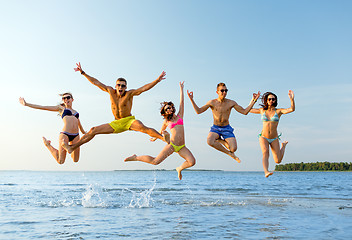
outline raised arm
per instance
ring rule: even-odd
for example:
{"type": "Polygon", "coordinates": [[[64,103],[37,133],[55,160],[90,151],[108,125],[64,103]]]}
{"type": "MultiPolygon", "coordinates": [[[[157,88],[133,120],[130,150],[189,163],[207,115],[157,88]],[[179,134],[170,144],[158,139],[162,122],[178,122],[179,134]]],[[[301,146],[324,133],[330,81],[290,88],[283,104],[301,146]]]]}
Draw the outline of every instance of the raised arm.
{"type": "Polygon", "coordinates": [[[60,111],[61,107],[59,105],[55,106],[44,106],[28,103],[26,102],[24,98],[20,97],[19,100],[19,101],[21,105],[36,109],[42,110],[53,111],[60,111]]]}
{"type": "Polygon", "coordinates": [[[137,89],[131,90],[130,91],[133,96],[137,96],[144,92],[149,90],[155,86],[156,84],[165,79],[166,73],[164,70],[157,79],[152,82],[145,85],[137,89]]]}
{"type": "Polygon", "coordinates": [[[199,108],[195,102],[193,96],[193,92],[191,91],[190,93],[187,89],[187,93],[194,108],[197,114],[200,114],[206,111],[210,106],[210,101],[205,104],[207,105],[205,105],[200,108],[199,108]]]}
{"type": "Polygon", "coordinates": [[[289,90],[288,96],[289,96],[291,103],[291,107],[286,109],[280,109],[281,114],[285,114],[290,113],[294,111],[295,111],[295,105],[294,96],[294,92],[291,90],[289,90]]]}
{"type": "Polygon", "coordinates": [[[179,83],[180,87],[180,101],[179,110],[178,114],[180,118],[183,118],[184,114],[184,81],[179,83]]]}
{"type": "MultiPolygon", "coordinates": [[[[256,93],[258,94],[254,93],[253,92],[253,97],[249,104],[246,108],[247,109],[245,109],[236,103],[234,106],[235,110],[240,113],[246,115],[248,114],[256,102],[257,100],[260,96],[260,92],[256,93]]],[[[252,113],[257,113],[255,112],[254,112],[252,113]]]]}
{"type": "Polygon", "coordinates": [[[110,87],[105,85],[95,78],[90,76],[83,71],[80,63],[81,62],[77,63],[76,62],[77,68],[75,68],[73,69],[77,72],[78,71],[84,76],[94,85],[98,87],[102,90],[106,92],[108,92],[108,88],[112,88],[110,87]]]}
{"type": "Polygon", "coordinates": [[[261,113],[260,110],[261,109],[252,108],[250,111],[250,113],[259,114],[261,113]]]}

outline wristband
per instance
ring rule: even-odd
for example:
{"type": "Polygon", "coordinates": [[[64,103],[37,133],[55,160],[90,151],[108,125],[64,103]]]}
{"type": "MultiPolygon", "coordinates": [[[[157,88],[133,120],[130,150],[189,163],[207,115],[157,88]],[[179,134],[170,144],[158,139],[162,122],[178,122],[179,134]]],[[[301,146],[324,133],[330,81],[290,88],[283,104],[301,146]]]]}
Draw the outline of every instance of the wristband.
{"type": "Polygon", "coordinates": [[[83,70],[81,73],[82,75],[86,73],[84,72],[83,70]]]}

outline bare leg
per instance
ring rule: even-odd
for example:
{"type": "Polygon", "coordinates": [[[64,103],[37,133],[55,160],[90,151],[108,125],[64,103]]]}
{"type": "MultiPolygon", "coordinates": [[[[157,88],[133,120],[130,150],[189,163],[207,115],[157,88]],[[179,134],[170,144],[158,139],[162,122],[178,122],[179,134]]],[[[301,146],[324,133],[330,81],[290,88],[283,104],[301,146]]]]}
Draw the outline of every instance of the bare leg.
{"type": "MultiPolygon", "coordinates": [[[[59,147],[59,150],[55,149],[51,144],[51,141],[46,139],[47,138],[43,137],[43,141],[45,145],[48,149],[54,158],[59,164],[63,164],[65,161],[66,155],[66,151],[61,147],[59,147]]],[[[60,134],[59,141],[60,142],[68,141],[68,137],[63,135],[64,134],[60,134]]]]}
{"type": "Polygon", "coordinates": [[[67,152],[71,154],[75,149],[84,144],[88,142],[92,139],[93,139],[95,135],[102,134],[110,134],[114,132],[114,129],[108,124],[104,124],[99,126],[91,128],[89,132],[84,135],[83,136],[79,141],[74,144],[70,145],[67,145],[69,144],[65,142],[62,146],[63,146],[63,148],[67,150],[67,152]]]}
{"type": "Polygon", "coordinates": [[[269,164],[269,145],[268,141],[264,138],[263,137],[259,137],[259,141],[263,156],[262,161],[263,166],[265,174],[265,177],[268,177],[273,174],[273,173],[268,170],[269,164]]]}
{"type": "MultiPolygon", "coordinates": [[[[210,132],[208,136],[207,141],[208,145],[209,145],[214,148],[228,155],[234,159],[238,162],[241,162],[239,158],[232,152],[227,149],[217,140],[219,137],[218,133],[210,132]]],[[[229,143],[228,141],[227,144],[229,143]]]]}
{"type": "Polygon", "coordinates": [[[281,156],[280,163],[281,163],[284,156],[286,146],[288,143],[288,141],[285,141],[281,143],[281,150],[280,148],[281,156]]]}
{"type": "MultiPolygon", "coordinates": [[[[226,138],[225,141],[227,143],[229,151],[233,153],[237,150],[237,143],[236,138],[232,137],[228,138],[226,138]]],[[[239,163],[242,161],[234,154],[234,159],[239,163]]]]}
{"type": "Polygon", "coordinates": [[[52,155],[55,159],[57,162],[58,158],[59,154],[58,155],[58,150],[54,148],[51,144],[51,141],[46,139],[44,136],[43,139],[44,144],[48,149],[52,155]]]}
{"type": "Polygon", "coordinates": [[[282,142],[281,146],[281,150],[279,145],[279,141],[278,139],[274,141],[270,144],[272,151],[274,160],[277,164],[281,163],[284,155],[286,146],[289,143],[286,141],[282,142]]]}
{"type": "MultiPolygon", "coordinates": [[[[78,162],[79,161],[80,153],[80,149],[79,147],[75,149],[71,154],[71,158],[72,158],[74,162],[78,162]]],[[[80,138],[78,135],[71,143],[72,144],[74,144],[78,142],[80,138]]]]}
{"type": "Polygon", "coordinates": [[[229,150],[229,151],[234,152],[237,150],[237,143],[236,138],[231,138],[233,137],[229,138],[228,138],[224,140],[220,138],[215,141],[218,141],[219,142],[229,150]]]}
{"type": "Polygon", "coordinates": [[[177,173],[178,171],[178,176],[179,180],[182,180],[182,175],[181,171],[187,168],[194,166],[196,161],[193,155],[190,150],[186,147],[183,147],[178,153],[181,157],[185,159],[186,161],[182,163],[182,165],[176,168],[177,173]]]}
{"type": "Polygon", "coordinates": [[[163,132],[164,136],[159,133],[159,132],[152,128],[146,127],[141,121],[137,120],[136,120],[131,124],[130,129],[131,130],[141,132],[147,134],[152,137],[155,138],[157,138],[168,143],[170,143],[170,136],[165,130],[164,134],[163,132]]]}
{"type": "Polygon", "coordinates": [[[228,143],[224,140],[220,138],[215,140],[218,141],[220,143],[229,150],[230,147],[229,147],[228,143]]]}
{"type": "Polygon", "coordinates": [[[158,154],[158,156],[154,158],[154,157],[148,155],[136,156],[138,155],[133,155],[129,157],[124,160],[125,162],[132,161],[139,161],[155,165],[158,165],[174,152],[174,151],[173,147],[169,144],[168,145],[164,147],[162,151],[158,154]]]}

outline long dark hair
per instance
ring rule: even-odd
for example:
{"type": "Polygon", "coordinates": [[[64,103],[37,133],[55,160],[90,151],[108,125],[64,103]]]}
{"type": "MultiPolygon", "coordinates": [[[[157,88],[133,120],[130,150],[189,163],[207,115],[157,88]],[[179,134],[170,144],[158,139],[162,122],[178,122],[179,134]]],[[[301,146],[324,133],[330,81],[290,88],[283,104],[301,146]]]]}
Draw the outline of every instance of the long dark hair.
{"type": "Polygon", "coordinates": [[[265,92],[267,93],[264,93],[261,99],[263,104],[260,104],[260,106],[262,106],[264,110],[267,110],[269,106],[268,105],[268,97],[269,95],[273,95],[275,97],[275,101],[273,105],[275,108],[278,104],[278,99],[276,95],[274,93],[270,92],[265,92]]]}
{"type": "Polygon", "coordinates": [[[161,107],[160,114],[165,118],[163,119],[167,119],[169,122],[173,117],[174,116],[176,109],[175,111],[175,107],[174,105],[171,101],[169,102],[163,102],[161,103],[161,107]],[[173,111],[172,114],[166,114],[165,110],[165,106],[166,106],[169,105],[171,106],[173,111]]]}

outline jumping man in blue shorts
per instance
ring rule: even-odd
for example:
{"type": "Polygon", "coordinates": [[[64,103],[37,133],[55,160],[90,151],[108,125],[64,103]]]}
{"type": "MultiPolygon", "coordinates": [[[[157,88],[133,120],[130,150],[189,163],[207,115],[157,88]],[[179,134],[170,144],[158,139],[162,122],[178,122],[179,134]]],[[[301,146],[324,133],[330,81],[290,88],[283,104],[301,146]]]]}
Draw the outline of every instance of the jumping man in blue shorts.
{"type": "Polygon", "coordinates": [[[249,105],[245,109],[239,105],[234,101],[226,98],[228,90],[224,83],[219,83],[217,86],[217,90],[218,98],[209,101],[203,106],[199,108],[195,102],[193,98],[193,92],[186,91],[197,114],[205,112],[209,108],[211,108],[213,115],[213,124],[214,124],[211,128],[207,139],[207,143],[212,147],[228,155],[240,163],[241,161],[234,153],[237,149],[237,142],[234,133],[233,134],[234,129],[230,126],[229,121],[230,114],[233,107],[237,112],[242,114],[247,115],[252,108],[255,103],[260,96],[260,92],[256,93],[253,93],[253,97],[249,105]]]}

